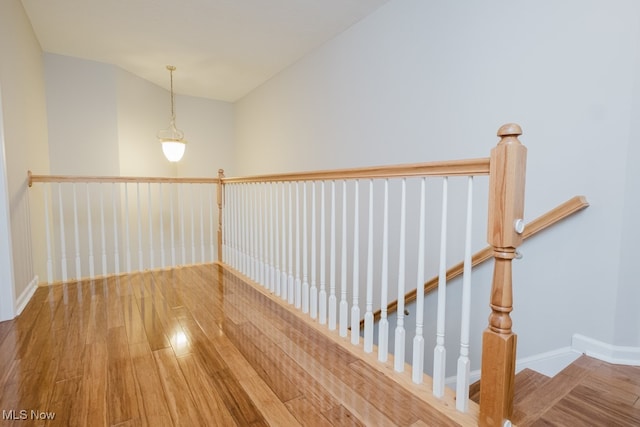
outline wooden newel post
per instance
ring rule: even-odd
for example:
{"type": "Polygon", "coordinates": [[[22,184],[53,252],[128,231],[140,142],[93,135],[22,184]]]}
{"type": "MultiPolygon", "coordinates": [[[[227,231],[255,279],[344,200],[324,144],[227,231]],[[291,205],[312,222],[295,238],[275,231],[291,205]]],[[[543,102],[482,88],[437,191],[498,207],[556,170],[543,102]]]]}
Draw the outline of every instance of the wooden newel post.
{"type": "Polygon", "coordinates": [[[222,243],[223,239],[222,234],[222,226],[223,216],[222,212],[223,204],[224,174],[224,170],[219,168],[218,173],[217,198],[218,212],[218,220],[217,241],[218,261],[222,263],[223,262],[222,243]]]}
{"type": "Polygon", "coordinates": [[[514,384],[517,336],[512,332],[512,321],[510,315],[512,308],[512,261],[515,257],[517,247],[522,243],[525,179],[526,157],[527,150],[517,138],[523,132],[518,124],[507,124],[498,129],[498,136],[502,138],[491,153],[490,164],[488,229],[488,243],[493,247],[495,263],[491,294],[489,324],[483,335],[480,402],[480,426],[501,426],[512,416],[513,410],[514,384]]]}

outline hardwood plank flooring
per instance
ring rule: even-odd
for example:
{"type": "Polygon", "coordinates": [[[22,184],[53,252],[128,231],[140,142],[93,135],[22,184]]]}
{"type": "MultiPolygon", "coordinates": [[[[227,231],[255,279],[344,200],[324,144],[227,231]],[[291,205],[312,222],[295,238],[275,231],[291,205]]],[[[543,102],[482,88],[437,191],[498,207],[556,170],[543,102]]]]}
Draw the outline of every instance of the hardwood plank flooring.
{"type": "MultiPolygon", "coordinates": [[[[20,317],[0,325],[0,426],[76,425],[81,426],[393,426],[439,426],[458,425],[381,373],[263,293],[217,265],[204,265],[39,288],[20,317]],[[56,413],[53,420],[33,420],[31,411],[56,413]],[[26,411],[27,420],[10,420],[10,416],[20,417],[26,411]]],[[[517,388],[527,387],[527,393],[516,396],[516,424],[539,426],[635,426],[640,425],[640,368],[615,366],[583,357],[552,379],[529,375],[517,379],[517,388]]]]}
{"type": "Polygon", "coordinates": [[[367,365],[265,295],[217,265],[203,265],[164,271],[156,271],[39,288],[21,315],[14,320],[0,323],[0,426],[61,425],[96,426],[296,426],[459,425],[430,410],[427,404],[367,365]],[[32,419],[32,411],[56,413],[53,420],[32,419]]]}

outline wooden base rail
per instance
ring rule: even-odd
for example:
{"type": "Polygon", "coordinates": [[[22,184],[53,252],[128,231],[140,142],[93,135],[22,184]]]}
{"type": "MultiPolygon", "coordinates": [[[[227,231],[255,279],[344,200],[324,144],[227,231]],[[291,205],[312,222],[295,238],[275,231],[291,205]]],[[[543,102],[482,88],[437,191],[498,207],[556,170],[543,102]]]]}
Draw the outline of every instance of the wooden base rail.
{"type": "MultiPolygon", "coordinates": [[[[528,223],[525,227],[522,238],[526,239],[570,216],[586,208],[589,204],[584,196],[575,196],[528,223]]],[[[472,255],[472,266],[475,267],[493,257],[493,250],[490,245],[472,255]]],[[[459,276],[463,273],[464,262],[461,261],[447,270],[446,274],[447,284],[451,280],[459,276]]],[[[439,277],[435,276],[425,283],[424,288],[425,295],[437,288],[439,277]]],[[[405,295],[404,301],[406,305],[416,300],[416,290],[414,289],[405,295]]],[[[387,309],[388,314],[396,311],[398,303],[397,300],[388,304],[387,309]]],[[[374,314],[374,320],[377,321],[380,319],[381,310],[377,310],[374,314]]],[[[365,323],[362,320],[361,326],[365,323]]]]}

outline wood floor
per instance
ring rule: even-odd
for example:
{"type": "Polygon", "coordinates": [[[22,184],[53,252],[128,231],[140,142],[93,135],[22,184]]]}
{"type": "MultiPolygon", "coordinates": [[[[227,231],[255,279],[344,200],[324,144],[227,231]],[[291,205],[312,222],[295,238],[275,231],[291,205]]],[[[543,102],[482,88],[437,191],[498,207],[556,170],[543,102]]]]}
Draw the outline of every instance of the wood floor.
{"type": "MultiPolygon", "coordinates": [[[[218,266],[208,265],[40,288],[20,316],[14,320],[0,323],[0,426],[299,426],[459,426],[380,373],[265,295],[218,266]]],[[[529,370],[516,376],[515,424],[526,426],[640,426],[640,367],[621,367],[584,357],[551,379],[529,370]]]]}
{"type": "Polygon", "coordinates": [[[121,426],[296,426],[439,426],[456,425],[377,371],[310,327],[306,323],[220,267],[207,265],[43,288],[39,288],[25,310],[16,320],[0,323],[0,425],[121,426]],[[47,420],[47,413],[54,413],[56,418],[47,420]]]}

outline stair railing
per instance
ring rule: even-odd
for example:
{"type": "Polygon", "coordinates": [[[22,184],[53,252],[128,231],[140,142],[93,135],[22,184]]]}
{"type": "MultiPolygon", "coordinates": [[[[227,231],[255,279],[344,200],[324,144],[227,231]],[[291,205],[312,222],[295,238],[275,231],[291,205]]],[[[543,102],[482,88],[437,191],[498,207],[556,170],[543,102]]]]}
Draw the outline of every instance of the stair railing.
{"type": "Polygon", "coordinates": [[[222,263],[260,285],[275,296],[356,345],[363,339],[362,348],[366,354],[374,351],[373,321],[374,281],[382,310],[377,343],[378,360],[386,364],[391,336],[385,310],[390,292],[398,295],[397,325],[393,335],[393,370],[399,373],[405,371],[404,297],[409,280],[406,249],[408,238],[417,238],[417,253],[415,289],[417,294],[416,333],[413,338],[412,381],[418,384],[424,381],[424,316],[423,297],[425,278],[425,206],[427,179],[440,181],[439,195],[440,217],[438,306],[432,387],[433,397],[446,400],[445,379],[445,327],[449,178],[466,177],[466,200],[465,253],[462,303],[462,325],[458,371],[456,408],[463,413],[473,406],[468,399],[469,377],[469,329],[473,187],[474,177],[489,175],[488,241],[492,247],[495,264],[490,303],[489,326],[483,336],[482,383],[479,423],[483,425],[501,425],[510,418],[513,406],[513,381],[515,365],[516,338],[512,331],[510,313],[512,306],[511,262],[522,239],[526,148],[517,140],[522,131],[518,125],[510,124],[499,128],[498,135],[501,139],[488,158],[405,165],[230,178],[220,172],[218,252],[222,263]],[[396,288],[390,290],[390,247],[398,258],[396,288]],[[407,231],[407,217],[413,214],[411,200],[417,203],[418,230],[407,231]],[[408,180],[417,181],[415,199],[407,196],[408,180]],[[398,243],[390,238],[390,229],[399,230],[398,243]],[[399,198],[398,206],[391,207],[390,197],[399,198]],[[399,222],[392,227],[390,222],[395,213],[399,222]],[[374,248],[381,252],[374,263],[374,248]]]}
{"type": "Polygon", "coordinates": [[[167,268],[193,264],[214,262],[217,258],[214,221],[218,213],[215,208],[218,178],[113,177],[95,176],[35,175],[28,171],[28,186],[41,182],[41,187],[31,195],[44,199],[38,204],[44,207],[41,218],[35,219],[43,224],[44,236],[33,236],[39,240],[39,245],[34,243],[34,255],[42,253],[46,260],[35,259],[36,264],[46,264],[46,284],[95,278],[160,268],[167,268]],[[36,246],[45,246],[45,251],[35,250],[36,246]]]}
{"type": "MultiPolygon", "coordinates": [[[[586,208],[589,204],[584,196],[574,196],[574,197],[559,205],[526,224],[524,231],[522,234],[524,241],[564,219],[586,208]]],[[[493,247],[487,246],[472,255],[472,267],[475,267],[493,258],[493,247]]],[[[464,270],[464,260],[446,270],[446,277],[447,283],[451,283],[452,280],[462,274],[464,270]]],[[[439,276],[435,276],[424,283],[424,293],[425,295],[437,288],[439,276]]],[[[405,305],[416,300],[417,294],[415,288],[405,294],[404,299],[405,305]]],[[[397,309],[397,299],[386,305],[387,314],[394,313],[397,309]]],[[[380,309],[374,312],[374,321],[379,321],[382,310],[380,309]]]]}

